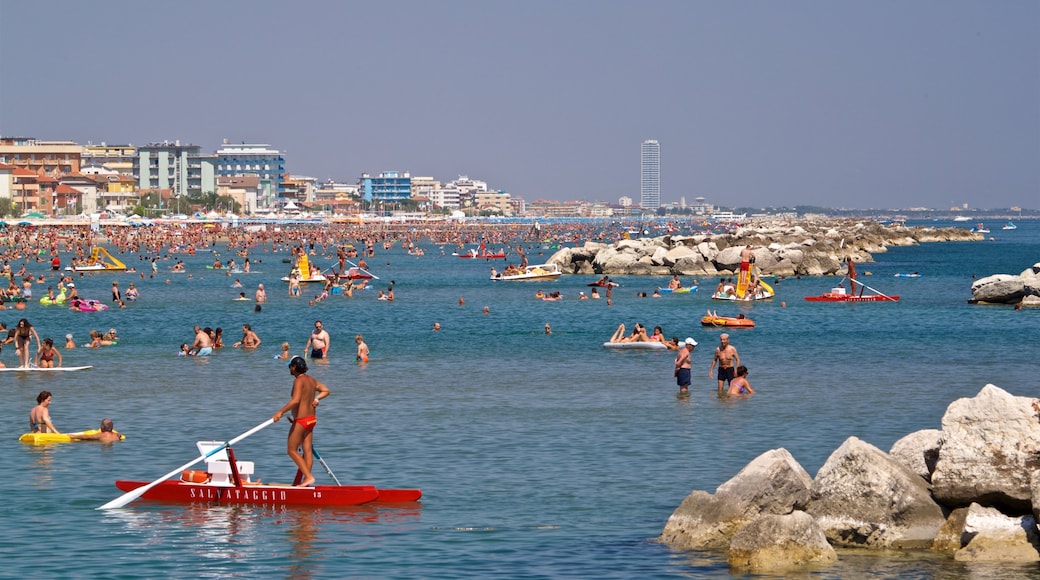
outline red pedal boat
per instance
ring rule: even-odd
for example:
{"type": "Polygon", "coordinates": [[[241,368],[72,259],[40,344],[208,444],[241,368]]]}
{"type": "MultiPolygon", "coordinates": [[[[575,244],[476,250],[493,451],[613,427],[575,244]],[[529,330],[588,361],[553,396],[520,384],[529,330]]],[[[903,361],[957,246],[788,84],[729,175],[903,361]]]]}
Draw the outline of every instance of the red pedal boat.
{"type": "MultiPolygon", "coordinates": [[[[206,457],[206,470],[190,470],[182,472],[180,480],[166,480],[145,491],[140,497],[152,500],[191,503],[227,503],[324,506],[340,506],[376,503],[401,503],[418,501],[423,493],[418,489],[380,489],[370,485],[319,485],[302,487],[286,484],[271,484],[249,481],[254,469],[253,462],[236,460],[232,449],[220,441],[199,441],[196,446],[206,457]],[[219,452],[212,451],[223,446],[219,452]]],[[[130,492],[150,484],[150,482],[117,480],[116,485],[121,491],[130,492]]]]}
{"type": "Polygon", "coordinates": [[[816,302],[879,302],[898,301],[900,296],[890,296],[879,293],[860,296],[846,293],[843,287],[833,288],[830,292],[817,296],[806,296],[804,300],[816,302]]]}

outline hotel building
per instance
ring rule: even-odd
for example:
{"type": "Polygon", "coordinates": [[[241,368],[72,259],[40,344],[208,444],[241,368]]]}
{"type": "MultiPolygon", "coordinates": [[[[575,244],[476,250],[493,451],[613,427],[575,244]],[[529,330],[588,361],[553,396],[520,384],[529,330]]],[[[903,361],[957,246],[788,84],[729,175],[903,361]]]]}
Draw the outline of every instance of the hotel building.
{"type": "Polygon", "coordinates": [[[660,207],[660,146],[657,140],[645,140],[641,146],[640,204],[643,209],[655,210],[660,207]]]}

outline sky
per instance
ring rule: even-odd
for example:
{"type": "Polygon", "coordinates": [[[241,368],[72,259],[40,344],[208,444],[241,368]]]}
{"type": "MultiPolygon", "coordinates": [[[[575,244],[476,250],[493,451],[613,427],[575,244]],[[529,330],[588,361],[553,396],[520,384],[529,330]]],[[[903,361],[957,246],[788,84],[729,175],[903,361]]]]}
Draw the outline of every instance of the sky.
{"type": "Polygon", "coordinates": [[[968,204],[971,208],[1040,207],[1040,2],[1036,0],[720,1],[682,0],[332,0],[180,0],[165,2],[130,0],[0,0],[0,135],[130,145],[178,139],[212,153],[225,141],[264,144],[283,151],[290,174],[355,183],[361,174],[400,171],[448,182],[462,174],[529,201],[542,199],[617,202],[624,195],[639,201],[641,142],[653,138],[661,143],[661,203],[693,202],[698,197],[725,207],[946,208],[968,204]]]}

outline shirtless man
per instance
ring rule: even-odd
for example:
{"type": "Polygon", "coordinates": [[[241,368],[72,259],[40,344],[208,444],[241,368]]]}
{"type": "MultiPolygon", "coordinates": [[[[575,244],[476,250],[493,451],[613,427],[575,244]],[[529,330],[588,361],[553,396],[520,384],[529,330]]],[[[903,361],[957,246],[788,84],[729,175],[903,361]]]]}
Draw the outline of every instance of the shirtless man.
{"type": "Polygon", "coordinates": [[[59,433],[51,421],[49,414],[49,407],[52,401],[52,394],[48,391],[44,390],[39,393],[37,400],[37,405],[31,409],[29,416],[30,431],[34,433],[59,433]]]}
{"type": "Polygon", "coordinates": [[[234,343],[233,348],[243,347],[245,349],[256,349],[261,344],[261,340],[255,332],[251,328],[250,324],[242,324],[243,336],[241,340],[234,343]]]}
{"type": "Polygon", "coordinates": [[[195,338],[190,350],[194,353],[195,356],[207,356],[212,354],[212,350],[213,342],[210,333],[212,330],[208,327],[202,330],[197,324],[194,328],[196,333],[195,338]]]}
{"type": "Polygon", "coordinates": [[[88,435],[68,434],[74,440],[81,440],[98,441],[102,443],[113,443],[121,440],[121,435],[115,431],[113,421],[108,418],[104,418],[100,424],[100,432],[95,434],[88,435]]]}
{"type": "Polygon", "coordinates": [[[691,383],[691,354],[698,343],[692,338],[686,338],[675,359],[675,369],[673,375],[676,379],[680,394],[685,394],[689,392],[689,387],[691,383]]]}
{"type": "Polygon", "coordinates": [[[678,274],[675,274],[668,284],[668,288],[672,290],[677,290],[681,288],[681,282],[678,274]]]}
{"type": "Polygon", "coordinates": [[[259,284],[255,294],[255,301],[259,304],[266,303],[266,294],[263,283],[259,284]]]}
{"type": "Polygon", "coordinates": [[[299,486],[306,487],[313,485],[315,481],[312,471],[313,461],[313,430],[317,422],[316,411],[319,401],[329,395],[329,389],[323,384],[307,374],[308,367],[303,357],[295,356],[289,361],[288,366],[294,379],[291,400],[273,415],[272,419],[276,422],[287,412],[291,412],[294,419],[287,439],[287,453],[299,469],[302,477],[299,486]]]}
{"type": "Polygon", "coordinates": [[[736,349],[733,345],[729,344],[729,335],[725,333],[720,335],[720,345],[716,347],[709,371],[707,376],[711,377],[712,373],[717,363],[719,367],[717,376],[718,384],[718,393],[723,395],[724,387],[724,383],[730,382],[735,376],[734,372],[735,366],[740,366],[740,359],[736,349]]]}
{"type": "MultiPolygon", "coordinates": [[[[857,275],[855,264],[851,256],[848,256],[846,260],[847,269],[847,273],[846,275],[849,280],[850,291],[849,294],[854,296],[856,295],[857,275]]],[[[864,289],[861,283],[860,285],[860,291],[859,295],[862,296],[864,289]]]]}
{"type": "Polygon", "coordinates": [[[330,336],[323,328],[323,323],[319,320],[314,322],[314,329],[305,346],[305,352],[309,350],[312,359],[319,359],[326,358],[330,344],[330,336]]]}

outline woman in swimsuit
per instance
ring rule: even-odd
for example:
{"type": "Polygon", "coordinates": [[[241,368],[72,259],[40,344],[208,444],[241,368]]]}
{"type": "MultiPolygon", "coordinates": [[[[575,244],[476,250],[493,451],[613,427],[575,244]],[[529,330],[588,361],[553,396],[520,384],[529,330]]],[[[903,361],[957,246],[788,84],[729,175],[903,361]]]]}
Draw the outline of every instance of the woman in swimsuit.
{"type": "Polygon", "coordinates": [[[55,356],[57,359],[57,366],[62,366],[62,355],[54,347],[53,338],[45,338],[42,346],[39,350],[37,355],[36,364],[39,368],[55,368],[55,356]]]}
{"type": "Polygon", "coordinates": [[[736,368],[736,377],[732,379],[726,394],[730,396],[739,396],[743,397],[755,394],[747,378],[748,374],[748,368],[742,365],[736,368]]]}
{"type": "Polygon", "coordinates": [[[27,319],[23,318],[17,324],[15,328],[15,342],[21,368],[28,368],[30,359],[29,347],[33,338],[36,340],[38,351],[40,350],[40,339],[34,327],[29,323],[27,319]]]}
{"type": "Polygon", "coordinates": [[[58,433],[59,431],[54,426],[50,418],[48,409],[52,401],[52,394],[45,390],[40,392],[37,398],[38,403],[30,412],[29,416],[30,430],[34,433],[58,433]]]}

